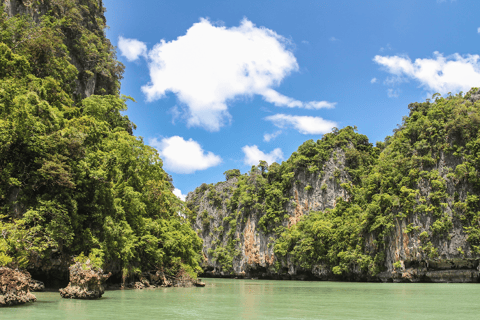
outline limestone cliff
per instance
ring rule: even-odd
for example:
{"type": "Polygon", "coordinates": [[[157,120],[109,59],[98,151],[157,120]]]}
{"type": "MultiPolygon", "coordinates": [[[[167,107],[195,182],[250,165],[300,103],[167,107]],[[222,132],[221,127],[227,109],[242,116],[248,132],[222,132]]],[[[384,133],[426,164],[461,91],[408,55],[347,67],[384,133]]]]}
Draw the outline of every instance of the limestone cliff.
{"type": "Polygon", "coordinates": [[[63,41],[67,48],[71,63],[78,71],[78,76],[75,80],[74,94],[81,98],[86,98],[93,94],[118,94],[124,66],[116,60],[115,51],[109,40],[105,36],[106,20],[104,15],[105,9],[101,0],[42,0],[38,1],[28,0],[0,0],[0,4],[9,17],[17,15],[22,15],[29,18],[37,25],[41,24],[42,19],[46,14],[59,20],[65,19],[65,23],[60,23],[59,28],[63,35],[63,41]]]}
{"type": "MultiPolygon", "coordinates": [[[[0,234],[0,265],[12,268],[27,269],[35,279],[42,280],[49,287],[66,286],[69,276],[68,269],[76,257],[86,256],[113,276],[108,281],[115,282],[137,280],[140,272],[155,272],[159,269],[181,280],[183,273],[195,278],[198,269],[201,241],[184,219],[185,205],[173,193],[174,188],[157,152],[132,133],[134,125],[123,112],[127,109],[127,98],[119,95],[120,80],[123,67],[115,58],[114,49],[104,34],[105,26],[104,9],[100,0],[0,0],[0,119],[2,131],[0,138],[0,234]]],[[[85,287],[80,286],[77,292],[82,297],[85,287]]]]}
{"type": "MultiPolygon", "coordinates": [[[[423,174],[419,177],[415,186],[414,206],[413,213],[405,217],[400,215],[396,218],[393,232],[387,237],[385,271],[378,275],[384,280],[402,281],[465,282],[480,282],[480,258],[476,239],[473,239],[472,234],[476,237],[476,229],[480,224],[476,213],[469,211],[478,209],[478,198],[479,192],[477,183],[470,174],[478,176],[477,167],[470,173],[464,172],[463,168],[468,167],[471,156],[468,150],[468,143],[461,137],[451,135],[446,137],[448,145],[467,145],[465,152],[452,152],[448,150],[439,150],[435,152],[436,156],[432,164],[425,166],[423,174]],[[475,215],[473,221],[469,221],[467,215],[475,215]]],[[[472,105],[477,111],[480,106],[480,90],[474,88],[459,105],[472,105]]],[[[478,130],[478,122],[474,123],[473,130],[478,130]]],[[[469,112],[468,116],[475,118],[474,112],[469,112]]]]}
{"type": "Polygon", "coordinates": [[[479,90],[474,88],[464,96],[460,95],[444,98],[434,97],[436,102],[414,103],[409,106],[410,114],[392,136],[373,147],[367,143],[355,141],[357,134],[349,134],[345,144],[328,143],[345,133],[348,128],[333,132],[315,143],[307,142],[282,165],[269,166],[262,163],[247,174],[241,175],[237,172],[226,172],[227,181],[212,185],[203,185],[187,196],[187,204],[193,212],[192,221],[194,228],[204,240],[205,273],[212,276],[263,277],[290,279],[334,279],[376,281],[391,281],[476,282],[480,281],[480,183],[479,179],[480,159],[479,147],[480,111],[479,90]],[[282,205],[272,216],[270,207],[266,205],[268,201],[282,205]],[[269,176],[271,172],[280,170],[281,183],[269,176]]]}
{"type": "MultiPolygon", "coordinates": [[[[187,195],[187,205],[197,213],[192,225],[204,241],[204,251],[206,275],[219,276],[290,278],[302,278],[310,276],[310,270],[304,270],[293,262],[287,259],[284,267],[288,268],[288,272],[282,272],[279,261],[274,252],[274,244],[283,229],[293,226],[305,215],[312,211],[321,211],[334,208],[339,198],[348,201],[349,196],[344,183],[351,183],[351,178],[345,167],[345,150],[336,146],[330,150],[326,160],[320,168],[299,167],[292,171],[289,186],[283,196],[286,200],[282,206],[284,213],[274,218],[273,222],[267,225],[261,221],[265,214],[265,199],[256,199],[262,201],[262,206],[249,203],[248,199],[242,199],[242,193],[261,193],[269,179],[268,174],[255,167],[247,175],[228,177],[225,182],[220,182],[215,185],[203,185],[187,195]],[[231,205],[239,197],[237,207],[231,205]]],[[[345,149],[355,149],[351,143],[345,149]]],[[[280,198],[270,200],[281,202],[280,198]]]]}

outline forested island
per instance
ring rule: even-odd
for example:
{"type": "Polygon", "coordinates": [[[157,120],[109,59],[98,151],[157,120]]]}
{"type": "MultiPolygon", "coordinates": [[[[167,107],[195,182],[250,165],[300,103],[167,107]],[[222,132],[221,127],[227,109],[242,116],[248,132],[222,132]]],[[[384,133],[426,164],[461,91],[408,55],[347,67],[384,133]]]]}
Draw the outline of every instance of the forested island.
{"type": "Polygon", "coordinates": [[[285,279],[345,280],[353,281],[479,282],[480,226],[480,213],[479,209],[480,179],[478,172],[480,163],[480,93],[477,87],[466,93],[442,97],[436,94],[424,103],[413,103],[408,106],[409,114],[384,142],[370,143],[367,137],[356,132],[356,128],[348,126],[324,135],[321,139],[305,141],[286,161],[269,165],[263,161],[243,175],[238,169],[225,172],[226,181],[208,185],[204,184],[187,195],[187,206],[192,211],[191,222],[204,241],[205,262],[203,266],[207,275],[285,279]]]}
{"type": "Polygon", "coordinates": [[[105,35],[106,22],[102,0],[2,0],[0,10],[0,275],[1,282],[0,303],[10,305],[34,300],[29,291],[39,287],[38,279],[48,286],[66,287],[70,277],[72,291],[62,292],[65,297],[96,298],[102,295],[104,282],[126,286],[197,284],[197,275],[221,277],[366,281],[393,281],[478,282],[480,254],[480,135],[480,93],[478,89],[444,97],[436,95],[426,102],[409,104],[409,114],[385,141],[372,144],[352,126],[336,129],[316,141],[308,140],[282,164],[261,162],[244,175],[237,169],[225,171],[226,181],[200,186],[183,202],[173,194],[172,178],[163,169],[158,152],[133,134],[135,126],[125,114],[128,97],[120,95],[120,83],[124,67],[116,58],[115,49],[105,35]],[[21,299],[10,300],[13,291],[22,292],[21,299]],[[9,286],[9,281],[22,283],[21,288],[9,286]],[[87,295],[86,284],[97,288],[87,295]]]}
{"type": "MultiPolygon", "coordinates": [[[[42,1],[2,0],[0,11],[0,136],[0,266],[30,271],[33,277],[43,281],[48,285],[63,286],[69,282],[69,266],[77,262],[112,273],[110,280],[119,283],[138,279],[147,271],[160,272],[162,280],[187,274],[194,279],[200,270],[199,265],[202,242],[184,218],[187,210],[183,202],[174,195],[170,176],[162,169],[162,162],[155,149],[146,145],[142,139],[133,135],[134,124],[124,114],[128,97],[120,96],[119,91],[124,66],[117,61],[114,48],[105,36],[105,16],[101,0],[46,0],[42,1]]],[[[1,294],[7,295],[3,287],[1,294]]]]}

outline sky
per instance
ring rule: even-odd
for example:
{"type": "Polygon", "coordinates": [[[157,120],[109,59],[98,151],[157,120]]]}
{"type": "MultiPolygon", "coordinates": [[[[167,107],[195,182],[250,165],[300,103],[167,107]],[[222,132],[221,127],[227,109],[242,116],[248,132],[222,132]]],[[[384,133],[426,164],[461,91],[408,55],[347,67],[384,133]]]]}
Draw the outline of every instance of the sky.
{"type": "Polygon", "coordinates": [[[216,1],[104,0],[108,29],[107,36],[117,48],[117,57],[126,66],[120,93],[133,97],[136,102],[129,102],[126,114],[137,126],[134,134],[143,138],[145,143],[157,149],[163,161],[163,167],[172,177],[176,195],[182,198],[203,183],[215,183],[225,179],[223,173],[230,169],[240,169],[243,174],[262,159],[270,163],[286,160],[304,141],[320,139],[334,127],[354,126],[373,143],[384,140],[408,113],[408,103],[425,101],[437,92],[444,96],[480,86],[480,0],[444,0],[298,1],[269,0],[216,1]]]}

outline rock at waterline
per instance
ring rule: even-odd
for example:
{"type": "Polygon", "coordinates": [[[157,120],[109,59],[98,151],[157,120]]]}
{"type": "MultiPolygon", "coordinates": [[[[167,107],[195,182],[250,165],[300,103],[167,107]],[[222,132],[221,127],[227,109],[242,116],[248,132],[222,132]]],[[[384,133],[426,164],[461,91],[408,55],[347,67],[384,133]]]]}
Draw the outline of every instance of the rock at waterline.
{"type": "Polygon", "coordinates": [[[27,272],[25,273],[5,267],[0,267],[0,306],[11,306],[36,301],[36,298],[30,291],[29,285],[31,278],[30,274],[27,272]]]}
{"type": "Polygon", "coordinates": [[[79,299],[96,299],[101,297],[105,291],[105,281],[110,277],[111,273],[107,274],[103,274],[103,270],[92,265],[89,259],[85,263],[77,262],[69,268],[70,276],[70,282],[67,287],[59,290],[62,298],[79,299]]]}
{"type": "Polygon", "coordinates": [[[145,272],[141,274],[139,281],[127,283],[124,287],[138,289],[164,287],[204,287],[206,284],[199,279],[192,278],[185,270],[182,269],[174,275],[166,275],[163,271],[157,270],[158,271],[145,272]]]}

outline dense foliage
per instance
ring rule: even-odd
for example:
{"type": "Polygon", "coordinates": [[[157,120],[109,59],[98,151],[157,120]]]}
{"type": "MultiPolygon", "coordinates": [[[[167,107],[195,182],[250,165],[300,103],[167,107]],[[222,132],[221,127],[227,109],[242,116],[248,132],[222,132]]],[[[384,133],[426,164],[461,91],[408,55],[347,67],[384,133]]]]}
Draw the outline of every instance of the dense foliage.
{"type": "Polygon", "coordinates": [[[72,256],[86,255],[107,270],[121,272],[125,276],[142,271],[162,268],[175,271],[182,268],[193,275],[198,269],[201,241],[183,217],[187,210],[182,202],[174,195],[170,177],[162,168],[162,162],[156,150],[144,144],[141,138],[132,135],[133,125],[125,115],[127,97],[119,97],[118,90],[122,67],[116,60],[110,44],[104,37],[104,19],[97,1],[50,0],[45,2],[51,10],[37,23],[26,15],[7,17],[0,8],[0,127],[0,265],[28,267],[58,256],[67,259],[72,256]],[[83,98],[77,91],[88,72],[97,74],[96,94],[83,98]],[[78,58],[79,69],[72,64],[72,56],[78,58]]]}
{"type": "Polygon", "coordinates": [[[373,275],[385,268],[385,250],[396,223],[412,215],[431,216],[434,221],[429,230],[419,231],[421,226],[408,225],[406,232],[411,233],[421,241],[424,259],[434,259],[438,257],[438,250],[432,242],[433,237],[450,237],[449,233],[456,220],[462,224],[473,253],[479,253],[479,207],[480,179],[478,174],[480,155],[478,145],[480,141],[480,103],[468,100],[478,90],[473,88],[465,97],[461,94],[444,98],[434,94],[435,102],[414,103],[409,105],[410,113],[399,128],[379,146],[384,149],[372,166],[366,168],[365,173],[351,188],[352,200],[348,202],[340,201],[334,209],[323,212],[312,212],[299,223],[285,232],[276,243],[276,253],[282,256],[289,254],[303,266],[308,268],[315,264],[327,264],[336,275],[352,272],[359,267],[373,275]],[[366,235],[373,235],[375,250],[366,250],[365,245],[366,235]]]}
{"type": "MultiPolygon", "coordinates": [[[[461,93],[444,97],[436,94],[424,103],[413,103],[409,105],[410,112],[393,134],[373,147],[365,136],[355,133],[353,128],[335,129],[316,142],[308,140],[285,162],[268,166],[262,162],[245,175],[231,170],[226,172],[227,178],[236,178],[231,194],[222,194],[218,207],[222,208],[222,200],[227,206],[227,214],[238,222],[251,210],[260,217],[259,224],[265,234],[272,234],[271,242],[275,247],[277,266],[286,265],[286,259],[307,270],[319,265],[338,275],[348,276],[353,273],[375,275],[386,268],[386,249],[393,242],[394,230],[399,223],[413,217],[428,217],[431,225],[409,223],[403,232],[420,241],[420,255],[412,259],[439,259],[439,241],[451,239],[454,225],[459,225],[467,240],[465,247],[458,247],[459,257],[473,257],[480,253],[480,109],[479,90],[474,88],[465,95],[461,93]],[[345,151],[345,169],[350,181],[339,184],[348,192],[348,199],[337,198],[335,207],[321,212],[309,212],[293,225],[287,223],[292,213],[286,212],[296,172],[318,173],[318,180],[323,176],[323,166],[328,159],[336,157],[335,153],[336,147],[345,151]]],[[[236,246],[234,250],[217,246],[215,250],[222,253],[222,265],[227,271],[240,247],[236,246]],[[227,260],[224,252],[230,252],[227,260]]],[[[197,188],[195,195],[188,204],[195,213],[195,197],[201,196],[202,190],[197,188]]],[[[214,192],[213,186],[204,186],[210,189],[209,195],[214,192]]],[[[313,186],[307,185],[304,190],[310,191],[313,186]]],[[[226,224],[229,234],[233,234],[226,224]]],[[[400,263],[394,261],[394,267],[400,263]]]]}
{"type": "MultiPolygon", "coordinates": [[[[366,169],[370,167],[378,156],[380,149],[371,145],[366,136],[356,133],[356,128],[347,127],[340,130],[335,129],[332,133],[326,134],[318,141],[309,140],[304,143],[293,153],[289,159],[280,164],[274,163],[269,166],[265,161],[260,161],[259,166],[253,166],[248,173],[241,175],[238,169],[225,171],[226,180],[233,186],[222,189],[226,191],[221,194],[216,191],[216,186],[204,184],[195,190],[195,195],[186,203],[194,214],[191,220],[193,222],[197,219],[198,205],[199,198],[204,197],[208,200],[210,205],[217,208],[223,216],[223,225],[214,229],[214,235],[219,235],[212,244],[213,249],[208,252],[214,260],[219,262],[224,271],[231,271],[233,261],[240,256],[242,245],[236,235],[236,231],[244,230],[249,216],[257,220],[262,232],[271,235],[272,245],[274,240],[283,234],[290,239],[291,244],[287,244],[288,240],[282,239],[278,240],[276,251],[279,257],[288,253],[292,250],[301,251],[299,259],[303,259],[305,248],[293,247],[300,239],[287,235],[288,232],[296,232],[300,236],[307,236],[308,231],[297,229],[303,222],[296,227],[287,228],[290,216],[286,205],[292,201],[291,191],[296,175],[300,172],[305,172],[320,179],[324,176],[327,162],[339,149],[345,153],[347,174],[351,179],[351,183],[344,183],[336,176],[336,183],[347,190],[351,189],[354,182],[360,181],[364,177],[366,169]]],[[[203,230],[212,229],[209,225],[213,217],[205,210],[198,213],[201,218],[203,230]]],[[[311,256],[318,257],[318,252],[310,252],[311,256]]],[[[225,181],[216,185],[221,189],[225,181]]],[[[343,223],[351,218],[345,217],[343,223]]]]}

